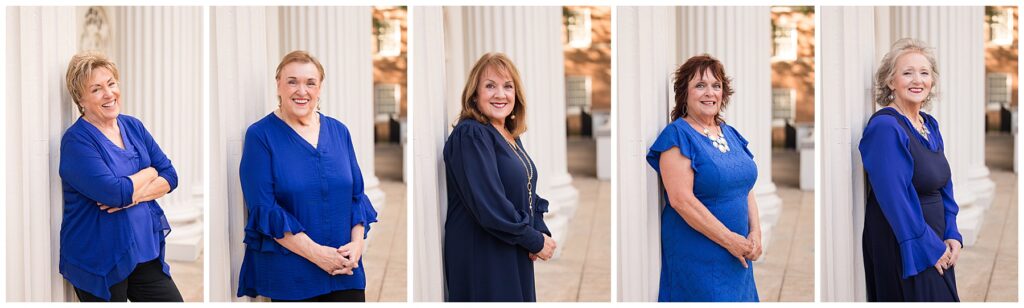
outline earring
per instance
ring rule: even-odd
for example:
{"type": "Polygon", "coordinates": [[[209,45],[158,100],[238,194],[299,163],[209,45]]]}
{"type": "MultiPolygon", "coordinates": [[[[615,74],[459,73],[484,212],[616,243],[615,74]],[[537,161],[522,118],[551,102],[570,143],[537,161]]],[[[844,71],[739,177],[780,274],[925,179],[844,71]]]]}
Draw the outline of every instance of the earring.
{"type": "Polygon", "coordinates": [[[889,101],[893,101],[894,99],[894,98],[893,94],[889,94],[887,97],[887,98],[889,101]]]}
{"type": "Polygon", "coordinates": [[[516,116],[514,115],[516,114],[512,114],[510,118],[514,120],[516,116]]]}

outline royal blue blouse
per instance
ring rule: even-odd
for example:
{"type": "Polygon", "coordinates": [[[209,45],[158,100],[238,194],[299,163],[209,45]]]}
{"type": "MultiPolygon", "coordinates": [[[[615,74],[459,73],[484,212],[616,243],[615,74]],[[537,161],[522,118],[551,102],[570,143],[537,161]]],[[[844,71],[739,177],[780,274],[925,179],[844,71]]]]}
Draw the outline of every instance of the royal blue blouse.
{"type": "Polygon", "coordinates": [[[261,296],[284,300],[301,300],[340,290],[365,289],[365,273],[361,262],[351,275],[330,275],[313,263],[281,246],[275,239],[282,239],[286,232],[294,234],[305,232],[313,241],[321,245],[339,247],[351,242],[351,229],[360,223],[365,227],[364,238],[370,229],[370,223],[376,222],[376,213],[364,191],[364,184],[347,127],[333,118],[320,115],[321,125],[316,149],[275,114],[271,113],[249,127],[246,133],[240,167],[241,184],[248,214],[244,241],[246,248],[239,279],[238,296],[261,296]]]}
{"type": "Polygon", "coordinates": [[[64,134],[61,141],[59,174],[62,180],[64,206],[60,234],[60,258],[59,271],[74,286],[98,297],[109,300],[110,296],[109,288],[127,278],[137,264],[160,258],[165,275],[170,276],[169,267],[164,260],[164,239],[171,229],[157,201],[147,201],[114,213],[100,210],[97,202],[114,207],[124,207],[132,203],[134,185],[129,176],[148,167],[154,167],[169,184],[172,191],[177,187],[177,174],[171,163],[139,120],[128,115],[120,115],[116,118],[125,148],[119,148],[90,123],[80,117],[64,134]]]}
{"type": "Polygon", "coordinates": [[[867,124],[859,146],[865,170],[868,174],[875,195],[884,215],[889,222],[899,244],[904,272],[902,276],[906,279],[934,265],[945,251],[944,239],[954,239],[962,243],[962,236],[958,230],[956,222],[958,206],[954,199],[951,179],[940,191],[945,213],[946,228],[941,238],[935,233],[931,231],[923,216],[917,192],[912,182],[914,171],[914,162],[909,149],[909,142],[921,142],[932,151],[938,151],[944,148],[942,137],[936,120],[928,114],[921,113],[925,120],[925,125],[931,133],[928,140],[918,134],[908,135],[897,121],[903,121],[912,128],[910,121],[905,117],[876,117],[867,124]]]}

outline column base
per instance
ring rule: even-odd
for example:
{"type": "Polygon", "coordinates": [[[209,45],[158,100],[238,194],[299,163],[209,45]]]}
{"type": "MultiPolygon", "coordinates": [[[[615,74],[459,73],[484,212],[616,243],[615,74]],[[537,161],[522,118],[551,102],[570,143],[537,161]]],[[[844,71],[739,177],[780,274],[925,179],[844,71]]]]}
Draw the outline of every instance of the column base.
{"type": "MultiPolygon", "coordinates": [[[[963,201],[958,201],[960,208],[957,217],[957,225],[964,241],[964,247],[971,246],[976,242],[981,229],[984,225],[985,213],[992,203],[994,199],[995,191],[995,183],[988,178],[988,169],[984,167],[979,168],[975,168],[971,170],[971,178],[966,185],[963,201]]],[[[961,195],[957,191],[956,184],[954,184],[954,196],[961,195]]]]}
{"type": "MultiPolygon", "coordinates": [[[[202,186],[191,188],[191,194],[178,199],[172,199],[161,206],[165,209],[165,215],[172,229],[166,239],[165,255],[167,260],[191,262],[197,260],[203,249],[203,203],[202,186]]],[[[178,193],[188,193],[183,190],[178,193]]]]}
{"type": "Polygon", "coordinates": [[[558,245],[553,258],[558,258],[562,252],[569,230],[569,223],[574,215],[579,204],[579,193],[572,184],[572,179],[568,172],[554,179],[555,184],[547,188],[540,196],[549,201],[549,208],[544,217],[544,221],[553,235],[553,238],[558,245]]]}
{"type": "Polygon", "coordinates": [[[766,184],[755,186],[755,197],[758,207],[759,216],[762,233],[762,249],[763,255],[758,262],[763,262],[768,258],[770,245],[773,233],[773,228],[777,223],[781,215],[782,209],[782,199],[777,195],[774,183],[770,182],[766,184]]]}

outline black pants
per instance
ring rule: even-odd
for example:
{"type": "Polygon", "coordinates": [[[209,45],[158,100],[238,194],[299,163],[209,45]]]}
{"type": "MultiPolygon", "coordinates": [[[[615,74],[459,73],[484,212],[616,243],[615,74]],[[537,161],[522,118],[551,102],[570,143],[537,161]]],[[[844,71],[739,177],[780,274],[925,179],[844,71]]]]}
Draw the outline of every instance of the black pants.
{"type": "Polygon", "coordinates": [[[306,299],[300,300],[288,300],[270,299],[274,302],[365,302],[365,290],[353,289],[351,290],[346,290],[336,291],[306,299]]]}
{"type": "MultiPolygon", "coordinates": [[[[139,264],[126,279],[110,287],[111,298],[109,302],[124,302],[128,301],[137,302],[184,302],[182,297],[172,279],[163,273],[161,263],[159,259],[154,260],[139,264]]],[[[80,302],[105,302],[105,300],[78,288],[74,288],[80,302]]]]}

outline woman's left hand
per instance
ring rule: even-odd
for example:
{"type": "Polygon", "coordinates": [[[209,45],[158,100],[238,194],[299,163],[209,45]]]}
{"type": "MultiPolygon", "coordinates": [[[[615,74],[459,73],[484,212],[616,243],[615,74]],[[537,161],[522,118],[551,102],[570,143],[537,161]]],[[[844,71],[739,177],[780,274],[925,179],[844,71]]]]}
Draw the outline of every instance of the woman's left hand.
{"type": "Polygon", "coordinates": [[[757,261],[762,253],[762,249],[761,234],[760,232],[750,232],[747,239],[751,241],[753,249],[744,257],[752,261],[757,261]]]}
{"type": "Polygon", "coordinates": [[[946,239],[945,243],[949,249],[950,255],[947,264],[946,268],[952,267],[957,263],[961,250],[961,243],[954,239],[946,239]]]}
{"type": "MultiPolygon", "coordinates": [[[[359,267],[359,263],[363,249],[364,245],[364,241],[362,239],[358,239],[340,247],[336,251],[348,259],[350,263],[346,264],[346,268],[350,268],[354,270],[359,267]]],[[[349,272],[348,274],[350,275],[353,273],[349,272]]]]}

